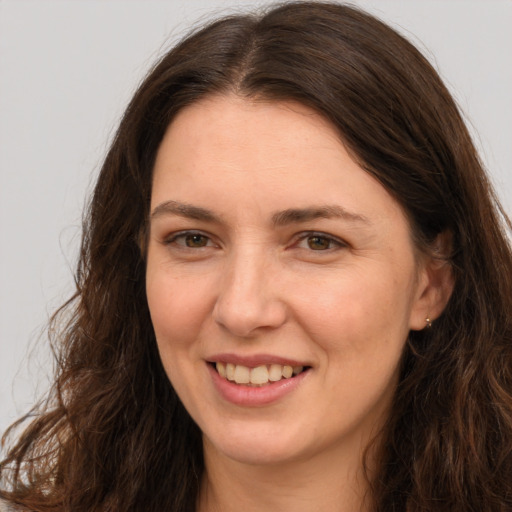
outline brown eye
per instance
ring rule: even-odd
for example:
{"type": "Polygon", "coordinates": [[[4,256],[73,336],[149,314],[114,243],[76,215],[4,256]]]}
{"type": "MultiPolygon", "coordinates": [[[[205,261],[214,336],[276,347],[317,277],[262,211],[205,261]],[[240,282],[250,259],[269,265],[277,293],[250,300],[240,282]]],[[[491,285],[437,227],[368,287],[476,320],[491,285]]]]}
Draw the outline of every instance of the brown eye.
{"type": "Polygon", "coordinates": [[[333,241],[325,237],[317,236],[311,236],[307,238],[307,244],[310,249],[315,250],[326,250],[330,248],[331,248],[331,242],[333,241]]]}
{"type": "Polygon", "coordinates": [[[199,248],[204,247],[208,245],[208,237],[205,236],[200,234],[189,234],[184,237],[185,239],[185,244],[187,247],[194,248],[199,248]]]}

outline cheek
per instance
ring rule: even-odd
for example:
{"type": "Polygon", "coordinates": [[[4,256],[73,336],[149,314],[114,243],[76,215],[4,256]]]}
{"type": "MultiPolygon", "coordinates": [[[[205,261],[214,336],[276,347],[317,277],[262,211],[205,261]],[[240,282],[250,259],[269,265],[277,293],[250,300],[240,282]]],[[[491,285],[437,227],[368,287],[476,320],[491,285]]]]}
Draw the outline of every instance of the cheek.
{"type": "Polygon", "coordinates": [[[168,377],[178,395],[184,403],[190,404],[194,403],[194,397],[202,384],[196,376],[202,373],[197,370],[201,360],[197,355],[200,349],[200,332],[207,318],[209,307],[207,296],[208,285],[205,279],[193,281],[176,277],[167,272],[153,272],[148,268],[146,286],[147,298],[159,353],[163,366],[168,377]]]}
{"type": "Polygon", "coordinates": [[[300,284],[294,283],[294,299],[296,315],[302,325],[318,343],[333,351],[347,353],[347,349],[360,353],[366,351],[370,352],[389,343],[402,346],[407,336],[409,323],[411,292],[408,281],[399,279],[383,278],[381,272],[367,272],[348,272],[341,278],[333,278],[318,283],[300,284]]]}
{"type": "Polygon", "coordinates": [[[196,338],[211,308],[212,301],[208,292],[211,288],[208,279],[195,279],[177,278],[165,272],[154,272],[148,271],[146,286],[147,299],[153,325],[160,350],[162,350],[162,345],[173,345],[165,348],[173,348],[188,343],[196,338]]]}

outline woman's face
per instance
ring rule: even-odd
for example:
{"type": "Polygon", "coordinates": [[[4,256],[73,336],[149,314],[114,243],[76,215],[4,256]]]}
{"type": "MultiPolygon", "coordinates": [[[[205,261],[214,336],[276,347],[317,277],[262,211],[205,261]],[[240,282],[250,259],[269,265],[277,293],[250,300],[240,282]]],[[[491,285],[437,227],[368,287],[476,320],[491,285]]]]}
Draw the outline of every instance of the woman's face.
{"type": "Polygon", "coordinates": [[[409,330],[423,328],[427,313],[424,298],[428,277],[412,243],[409,225],[400,207],[384,188],[352,159],[332,126],[315,112],[297,103],[253,102],[230,96],[215,96],[184,109],[170,125],[160,146],[154,170],[147,266],[147,297],[163,366],[181,400],[203,433],[207,452],[253,464],[292,462],[322,454],[358,453],[385,418],[396,386],[399,362],[409,330]]]}

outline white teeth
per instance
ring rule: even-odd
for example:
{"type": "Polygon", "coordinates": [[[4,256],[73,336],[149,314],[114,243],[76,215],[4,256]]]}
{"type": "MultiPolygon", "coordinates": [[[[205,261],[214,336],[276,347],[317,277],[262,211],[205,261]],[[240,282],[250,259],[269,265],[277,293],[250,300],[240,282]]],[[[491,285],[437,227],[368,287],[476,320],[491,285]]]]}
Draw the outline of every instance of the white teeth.
{"type": "Polygon", "coordinates": [[[290,366],[287,365],[283,367],[282,374],[284,378],[289,378],[292,376],[293,372],[293,368],[290,366]]]}
{"type": "Polygon", "coordinates": [[[247,367],[239,365],[236,365],[234,375],[234,381],[238,384],[248,384],[250,381],[250,369],[247,367]]]}
{"type": "Polygon", "coordinates": [[[235,365],[231,363],[227,363],[226,366],[226,376],[228,380],[233,381],[234,381],[235,367],[235,365]]]}
{"type": "Polygon", "coordinates": [[[220,362],[217,362],[216,365],[217,372],[223,377],[226,378],[227,374],[226,373],[226,368],[224,364],[220,362]]]}
{"type": "Polygon", "coordinates": [[[269,374],[269,380],[273,382],[279,381],[283,377],[282,370],[282,365],[275,364],[271,364],[273,365],[270,365],[269,374]]]}
{"type": "Polygon", "coordinates": [[[277,382],[284,378],[287,379],[302,372],[304,368],[303,366],[295,366],[274,364],[268,365],[261,365],[255,368],[251,368],[241,365],[237,365],[230,363],[217,362],[215,366],[220,376],[238,384],[248,384],[258,386],[264,385],[270,382],[277,382]]]}
{"type": "Polygon", "coordinates": [[[266,366],[259,366],[250,370],[250,380],[251,384],[266,384],[269,380],[269,374],[268,370],[266,366]]]}

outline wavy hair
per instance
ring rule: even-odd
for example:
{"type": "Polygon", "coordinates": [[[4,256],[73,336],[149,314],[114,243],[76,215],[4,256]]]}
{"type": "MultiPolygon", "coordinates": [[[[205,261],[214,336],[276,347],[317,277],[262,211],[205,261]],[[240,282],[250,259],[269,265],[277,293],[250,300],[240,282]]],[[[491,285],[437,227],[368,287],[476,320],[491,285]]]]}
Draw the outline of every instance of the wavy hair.
{"type": "Polygon", "coordinates": [[[224,17],[194,32],[166,54],[150,71],[127,108],[105,160],[86,214],[74,296],[54,317],[51,331],[58,361],[55,383],[47,400],[29,415],[31,421],[14,440],[15,424],[3,439],[12,443],[0,467],[1,497],[20,510],[81,512],[130,510],[190,512],[194,511],[203,469],[201,434],[178,399],[162,367],[146,302],[144,249],[154,160],[164,132],[178,111],[208,95],[230,93],[249,98],[297,101],[316,110],[334,125],[355,159],[395,197],[408,215],[417,247],[427,252],[439,233],[450,232],[453,246],[449,259],[455,278],[454,292],[443,314],[430,329],[411,333],[403,355],[400,379],[388,421],[382,433],[376,472],[370,481],[373,512],[472,512],[502,512],[512,509],[512,256],[508,234],[511,227],[492,189],[457,106],[429,62],[408,41],[379,20],[351,6],[320,2],[294,2],[276,6],[263,13],[224,17]]]}

